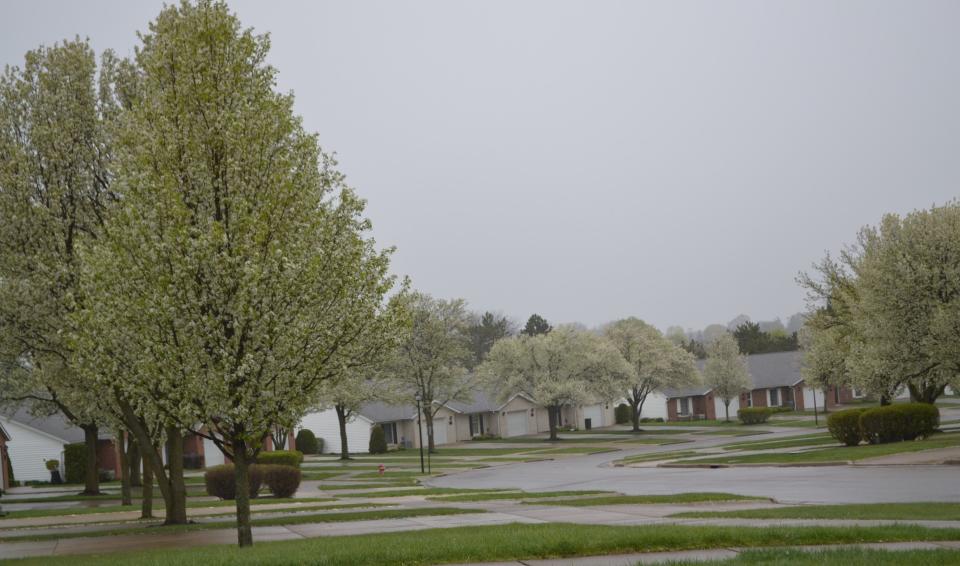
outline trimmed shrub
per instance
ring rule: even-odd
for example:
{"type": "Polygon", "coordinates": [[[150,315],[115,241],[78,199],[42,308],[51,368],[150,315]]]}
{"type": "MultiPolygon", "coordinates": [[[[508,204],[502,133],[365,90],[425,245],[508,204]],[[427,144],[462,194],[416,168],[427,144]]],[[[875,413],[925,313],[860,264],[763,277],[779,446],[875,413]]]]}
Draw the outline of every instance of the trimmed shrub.
{"type": "Polygon", "coordinates": [[[619,404],[615,409],[615,424],[627,424],[631,422],[631,407],[626,404],[619,404]]]}
{"type": "Polygon", "coordinates": [[[774,411],[767,407],[748,407],[739,409],[738,414],[739,420],[745,425],[749,425],[765,423],[773,413],[774,411]]]}
{"type": "Polygon", "coordinates": [[[860,425],[860,418],[865,409],[859,408],[854,408],[840,411],[830,414],[827,419],[827,426],[830,433],[833,438],[847,446],[857,446],[863,438],[863,434],[860,425]]]}
{"type": "Polygon", "coordinates": [[[930,436],[939,428],[940,422],[940,416],[938,408],[931,404],[921,403],[910,403],[895,406],[905,415],[906,429],[904,435],[904,440],[913,440],[917,438],[926,438],[930,436]]]}
{"type": "MultiPolygon", "coordinates": [[[[225,500],[234,500],[236,495],[235,467],[232,463],[208,468],[204,475],[204,480],[207,494],[225,500]]],[[[264,466],[255,464],[248,467],[250,498],[256,498],[263,484],[265,470],[264,466]]]]}
{"type": "Polygon", "coordinates": [[[645,417],[640,419],[641,424],[642,423],[649,423],[653,422],[662,423],[665,421],[662,417],[650,418],[645,417]]]}
{"type": "Polygon", "coordinates": [[[384,430],[379,424],[372,427],[369,442],[369,454],[382,454],[387,452],[387,445],[384,430]]]}
{"type": "Polygon", "coordinates": [[[300,469],[294,467],[283,465],[269,465],[262,466],[264,473],[264,479],[267,486],[273,496],[279,498],[286,498],[291,497],[296,493],[301,482],[302,476],[300,469]]]}
{"type": "Polygon", "coordinates": [[[257,463],[267,465],[281,465],[299,468],[303,458],[303,453],[298,450],[292,451],[279,451],[261,452],[257,458],[257,463]]]}
{"type": "Polygon", "coordinates": [[[919,437],[925,438],[931,435],[939,425],[939,411],[934,405],[920,403],[908,403],[906,404],[892,405],[865,410],[860,417],[860,426],[864,439],[873,444],[878,444],[908,440],[913,440],[919,437]]]}
{"type": "Polygon", "coordinates": [[[86,444],[82,443],[77,443],[64,445],[65,482],[71,484],[84,484],[87,461],[86,444]]]}
{"type": "Polygon", "coordinates": [[[296,447],[301,453],[309,455],[318,454],[322,452],[322,443],[318,443],[318,439],[312,431],[308,429],[301,429],[297,434],[295,440],[296,447]]]}
{"type": "Polygon", "coordinates": [[[45,462],[46,469],[49,471],[53,471],[58,469],[60,465],[59,461],[55,459],[50,459],[45,462]]]}

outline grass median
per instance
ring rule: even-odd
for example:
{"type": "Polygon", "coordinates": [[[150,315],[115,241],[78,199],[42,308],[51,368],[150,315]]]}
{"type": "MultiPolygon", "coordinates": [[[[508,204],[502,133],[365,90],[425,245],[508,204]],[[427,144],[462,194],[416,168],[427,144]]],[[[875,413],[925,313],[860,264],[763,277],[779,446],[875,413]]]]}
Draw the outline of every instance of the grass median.
{"type": "Polygon", "coordinates": [[[960,521],[960,503],[923,502],[919,503],[893,503],[826,505],[809,505],[747,510],[721,511],[694,511],[675,514],[671,517],[720,518],[779,519],[831,519],[854,520],[933,520],[960,521]]]}
{"type": "Polygon", "coordinates": [[[194,564],[239,566],[257,564],[323,564],[328,566],[421,565],[466,562],[521,560],[628,553],[737,547],[754,547],[908,541],[960,540],[960,530],[888,527],[804,527],[788,529],[666,525],[630,526],[555,524],[516,524],[423,530],[415,533],[403,532],[317,538],[256,544],[251,548],[242,549],[226,545],[140,552],[74,556],[50,556],[25,560],[24,564],[65,564],[83,566],[104,564],[164,566],[189,563],[194,564]]]}
{"type": "MultiPolygon", "coordinates": [[[[718,566],[790,565],[795,566],[902,566],[955,565],[960,564],[960,551],[947,549],[929,550],[885,550],[852,548],[847,549],[808,551],[799,549],[777,549],[749,550],[741,553],[735,558],[709,563],[718,566]]],[[[703,561],[670,562],[674,566],[703,566],[703,561]]]]}
{"type": "Polygon", "coordinates": [[[590,497],[574,499],[552,499],[541,501],[524,502],[529,504],[567,506],[581,507],[588,506],[622,505],[639,504],[667,504],[755,500],[762,501],[770,501],[764,497],[758,497],[718,492],[691,492],[684,493],[661,495],[625,495],[590,497]]]}

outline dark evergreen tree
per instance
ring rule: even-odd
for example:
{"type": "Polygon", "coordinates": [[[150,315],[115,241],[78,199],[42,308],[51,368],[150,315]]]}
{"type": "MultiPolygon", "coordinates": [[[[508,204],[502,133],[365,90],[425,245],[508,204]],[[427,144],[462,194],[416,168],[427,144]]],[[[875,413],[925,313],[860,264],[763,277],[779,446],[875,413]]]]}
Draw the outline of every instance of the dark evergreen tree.
{"type": "Polygon", "coordinates": [[[548,323],[546,319],[535,313],[530,316],[524,328],[521,333],[530,336],[535,336],[549,333],[552,330],[552,326],[548,323]]]}
{"type": "Polygon", "coordinates": [[[468,330],[472,358],[471,369],[481,363],[496,341],[510,335],[510,321],[505,316],[497,315],[488,311],[483,314],[479,319],[472,323],[468,330]]]}

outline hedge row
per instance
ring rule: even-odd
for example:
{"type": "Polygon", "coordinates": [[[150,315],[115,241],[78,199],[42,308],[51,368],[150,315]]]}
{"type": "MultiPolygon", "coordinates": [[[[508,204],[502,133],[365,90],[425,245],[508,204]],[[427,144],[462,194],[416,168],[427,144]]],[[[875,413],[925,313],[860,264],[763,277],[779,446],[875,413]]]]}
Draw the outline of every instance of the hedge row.
{"type": "Polygon", "coordinates": [[[257,458],[257,463],[267,465],[280,465],[298,468],[303,460],[303,453],[297,450],[290,451],[282,450],[278,451],[261,452],[257,458]]]}
{"type": "MultiPolygon", "coordinates": [[[[295,494],[300,484],[302,477],[301,471],[295,467],[284,465],[274,465],[254,464],[249,467],[249,491],[251,499],[256,497],[265,482],[273,497],[284,498],[290,497],[295,494]]],[[[236,498],[236,491],[235,468],[233,464],[227,464],[209,468],[204,475],[206,490],[207,494],[225,500],[232,500],[236,498]]]]}
{"type": "Polygon", "coordinates": [[[855,446],[863,441],[873,444],[878,444],[925,438],[933,434],[939,425],[939,410],[931,404],[919,403],[907,403],[867,409],[850,409],[837,412],[828,417],[828,430],[834,438],[848,446],[855,446]]]}
{"type": "Polygon", "coordinates": [[[739,409],[738,414],[738,418],[744,425],[748,425],[765,423],[775,411],[773,409],[766,407],[748,407],[739,409]]]}

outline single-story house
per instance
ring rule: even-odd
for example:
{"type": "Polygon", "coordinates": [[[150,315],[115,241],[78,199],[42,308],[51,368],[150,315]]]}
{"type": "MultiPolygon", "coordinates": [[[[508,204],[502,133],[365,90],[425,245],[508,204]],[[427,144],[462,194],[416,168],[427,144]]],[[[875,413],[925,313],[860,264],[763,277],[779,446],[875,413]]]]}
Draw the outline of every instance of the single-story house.
{"type": "MultiPolygon", "coordinates": [[[[46,466],[46,460],[56,460],[60,462],[62,472],[65,476],[64,445],[84,442],[84,430],[68,422],[64,416],[58,413],[53,415],[40,417],[31,415],[25,408],[0,412],[0,424],[7,432],[9,439],[6,443],[7,455],[14,473],[14,479],[18,481],[50,481],[51,475],[46,466]]],[[[98,462],[100,470],[112,473],[118,478],[120,473],[119,462],[112,437],[108,431],[100,430],[98,442],[98,462]]]]}
{"type": "MultiPolygon", "coordinates": [[[[807,386],[801,374],[802,353],[798,351],[758,354],[746,356],[750,382],[750,388],[731,401],[729,411],[731,418],[735,417],[740,407],[787,407],[799,410],[806,410],[826,405],[828,409],[838,405],[848,403],[854,399],[853,391],[846,387],[832,387],[826,393],[807,386]]],[[[684,390],[665,390],[667,420],[704,419],[725,418],[725,408],[722,400],[707,386],[684,390]]],[[[701,360],[699,366],[702,371],[705,362],[701,360]]]]}
{"type": "MultiPolygon", "coordinates": [[[[184,467],[188,469],[200,469],[224,464],[231,462],[216,445],[212,440],[198,434],[188,433],[184,438],[183,452],[184,456],[184,467]]],[[[289,450],[296,450],[294,431],[287,431],[287,444],[284,449],[289,450]]],[[[274,451],[273,438],[268,436],[264,441],[263,451],[274,451]]],[[[166,453],[163,458],[166,459],[166,453]]]]}
{"type": "MultiPolygon", "coordinates": [[[[326,409],[309,413],[302,418],[296,430],[309,429],[319,439],[323,441],[322,452],[339,454],[341,450],[341,445],[339,423],[335,409],[326,409]]],[[[369,445],[370,428],[375,423],[360,412],[348,419],[346,426],[348,448],[349,452],[367,452],[369,445]]]]}
{"type": "Polygon", "coordinates": [[[0,491],[4,491],[10,488],[10,481],[8,467],[7,463],[8,459],[7,448],[6,443],[10,441],[11,437],[4,427],[0,423],[0,491]]]}

